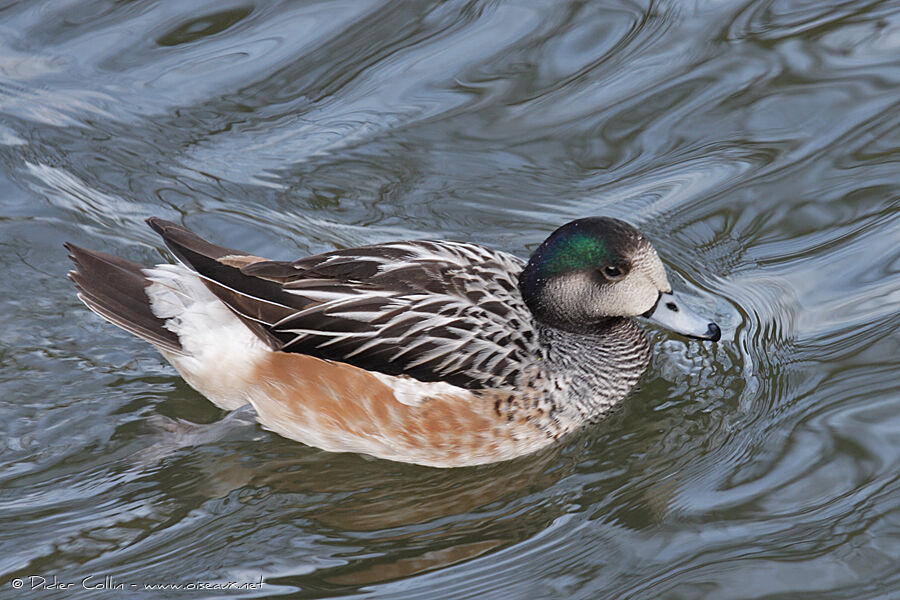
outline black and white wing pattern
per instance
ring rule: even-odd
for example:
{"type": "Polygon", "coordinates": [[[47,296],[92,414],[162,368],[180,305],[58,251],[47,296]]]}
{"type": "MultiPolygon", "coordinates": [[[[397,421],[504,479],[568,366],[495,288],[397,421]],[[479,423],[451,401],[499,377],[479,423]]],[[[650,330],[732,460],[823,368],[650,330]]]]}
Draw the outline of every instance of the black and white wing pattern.
{"type": "Polygon", "coordinates": [[[424,381],[444,381],[465,387],[513,387],[521,369],[533,355],[534,332],[530,313],[518,293],[517,276],[524,264],[520,259],[475,245],[450,242],[398,242],[319,255],[290,263],[257,263],[244,268],[245,274],[279,281],[284,292],[298,298],[291,313],[265,325],[281,342],[283,351],[297,352],[345,362],[388,374],[406,374],[424,381]]]}
{"type": "Polygon", "coordinates": [[[174,224],[156,225],[172,251],[206,280],[211,290],[274,348],[352,364],[366,369],[392,375],[407,375],[423,381],[444,381],[466,388],[513,388],[538,354],[533,318],[518,291],[517,278],[525,263],[520,258],[473,244],[442,241],[396,242],[330,252],[290,262],[268,261],[214,246],[174,224]]]}

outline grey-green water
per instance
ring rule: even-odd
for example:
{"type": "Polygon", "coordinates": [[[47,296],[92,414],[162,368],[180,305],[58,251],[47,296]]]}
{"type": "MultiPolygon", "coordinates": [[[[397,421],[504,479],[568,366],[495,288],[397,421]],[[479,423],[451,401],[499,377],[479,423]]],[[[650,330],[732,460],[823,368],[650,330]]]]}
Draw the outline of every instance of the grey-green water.
{"type": "Polygon", "coordinates": [[[715,1],[505,2],[42,2],[4,3],[0,13],[0,596],[12,598],[119,597],[121,591],[81,588],[112,583],[139,597],[580,598],[900,598],[900,200],[900,2],[715,1]],[[626,218],[654,241],[680,291],[722,324],[726,336],[717,346],[684,341],[650,328],[657,357],[619,414],[536,456],[481,468],[438,470],[313,450],[221,413],[183,383],[151,347],[86,312],[66,278],[65,239],[150,264],[165,257],[159,241],[141,222],[151,214],[182,221],[207,237],[274,259],[395,238],[451,238],[485,243],[524,256],[561,222],[596,213],[626,218]],[[259,589],[146,592],[144,584],[260,582],[259,589]]]}

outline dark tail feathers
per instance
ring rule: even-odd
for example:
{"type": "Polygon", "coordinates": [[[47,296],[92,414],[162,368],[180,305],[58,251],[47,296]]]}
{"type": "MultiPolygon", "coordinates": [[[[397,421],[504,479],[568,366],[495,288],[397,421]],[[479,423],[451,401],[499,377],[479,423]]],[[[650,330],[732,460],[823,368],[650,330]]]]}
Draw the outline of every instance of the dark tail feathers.
{"type": "Polygon", "coordinates": [[[143,275],[141,265],[101,252],[88,250],[67,242],[65,246],[76,268],[67,275],[79,291],[79,298],[94,312],[118,326],[164,350],[177,353],[183,353],[177,334],[165,328],[165,322],[153,314],[145,289],[151,282],[143,275]]]}

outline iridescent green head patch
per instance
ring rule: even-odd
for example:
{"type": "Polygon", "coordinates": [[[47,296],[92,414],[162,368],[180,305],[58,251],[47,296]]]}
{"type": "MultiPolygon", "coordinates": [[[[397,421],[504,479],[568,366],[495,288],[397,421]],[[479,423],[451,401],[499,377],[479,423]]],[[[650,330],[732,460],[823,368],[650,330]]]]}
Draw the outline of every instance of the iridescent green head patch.
{"type": "Polygon", "coordinates": [[[575,271],[594,267],[598,267],[611,258],[612,254],[604,240],[587,232],[578,232],[568,236],[560,236],[545,249],[540,270],[543,276],[548,277],[571,271],[575,271]]]}

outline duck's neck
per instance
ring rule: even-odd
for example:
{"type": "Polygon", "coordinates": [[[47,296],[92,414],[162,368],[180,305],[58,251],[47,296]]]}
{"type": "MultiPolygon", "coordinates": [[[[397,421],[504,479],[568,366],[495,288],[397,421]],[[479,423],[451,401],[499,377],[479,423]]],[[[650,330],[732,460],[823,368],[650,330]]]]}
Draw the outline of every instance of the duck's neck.
{"type": "Polygon", "coordinates": [[[629,318],[616,318],[608,320],[589,333],[577,333],[549,326],[539,325],[538,331],[548,374],[565,397],[566,406],[559,408],[576,411],[581,420],[592,420],[607,412],[628,394],[649,364],[651,355],[648,341],[642,330],[629,318]]]}

